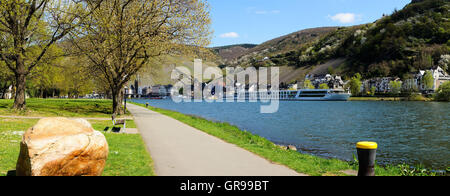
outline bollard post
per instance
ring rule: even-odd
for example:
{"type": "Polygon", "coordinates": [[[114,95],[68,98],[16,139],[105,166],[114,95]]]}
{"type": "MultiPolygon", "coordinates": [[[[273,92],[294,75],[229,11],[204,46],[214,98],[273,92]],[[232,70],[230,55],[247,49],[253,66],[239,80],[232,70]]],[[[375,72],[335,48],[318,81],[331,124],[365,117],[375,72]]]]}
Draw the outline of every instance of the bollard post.
{"type": "Polygon", "coordinates": [[[357,151],[359,163],[359,167],[358,176],[375,176],[375,169],[376,151],[378,147],[377,143],[373,142],[358,142],[356,146],[357,146],[357,151]]]}
{"type": "Polygon", "coordinates": [[[149,107],[149,103],[147,101],[146,103],[146,107],[148,108],[149,107]]]}

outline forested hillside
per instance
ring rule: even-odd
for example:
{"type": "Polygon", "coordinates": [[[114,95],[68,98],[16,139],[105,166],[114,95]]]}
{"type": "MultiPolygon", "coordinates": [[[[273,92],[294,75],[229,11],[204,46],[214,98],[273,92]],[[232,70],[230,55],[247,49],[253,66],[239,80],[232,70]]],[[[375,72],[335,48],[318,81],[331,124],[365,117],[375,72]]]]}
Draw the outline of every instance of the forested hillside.
{"type": "Polygon", "coordinates": [[[271,47],[264,43],[264,49],[250,53],[261,45],[249,50],[248,54],[241,57],[229,66],[239,65],[244,66],[284,66],[307,67],[323,64],[335,59],[347,59],[344,63],[335,69],[338,74],[350,76],[356,73],[360,73],[365,77],[397,76],[402,78],[410,77],[410,73],[416,72],[420,69],[426,69],[438,65],[449,71],[445,63],[449,61],[450,47],[450,2],[446,0],[424,0],[422,1],[414,1],[401,10],[395,10],[391,15],[387,15],[372,23],[350,27],[332,28],[327,28],[322,31],[325,35],[317,35],[310,39],[305,39],[304,42],[290,44],[288,49],[274,47],[283,42],[271,42],[271,47]],[[270,57],[263,60],[265,56],[270,57]]]}

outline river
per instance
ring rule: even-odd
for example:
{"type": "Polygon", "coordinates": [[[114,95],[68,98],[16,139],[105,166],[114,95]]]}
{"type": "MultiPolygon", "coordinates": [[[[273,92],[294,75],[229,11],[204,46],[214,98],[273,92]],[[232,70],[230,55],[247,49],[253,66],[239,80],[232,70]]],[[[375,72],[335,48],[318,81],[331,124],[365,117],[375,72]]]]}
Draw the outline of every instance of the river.
{"type": "Polygon", "coordinates": [[[139,103],[149,102],[151,106],[177,111],[186,114],[196,115],[214,121],[227,122],[252,133],[266,138],[278,144],[291,145],[296,145],[300,152],[327,158],[335,158],[350,161],[356,153],[355,144],[359,141],[374,141],[378,143],[377,162],[382,165],[406,163],[412,165],[422,164],[426,167],[436,169],[445,169],[449,167],[450,151],[450,103],[424,102],[373,102],[367,101],[339,102],[281,102],[278,113],[268,114],[260,114],[260,107],[264,103],[174,103],[171,99],[163,100],[147,100],[142,99],[133,101],[139,103]]]}

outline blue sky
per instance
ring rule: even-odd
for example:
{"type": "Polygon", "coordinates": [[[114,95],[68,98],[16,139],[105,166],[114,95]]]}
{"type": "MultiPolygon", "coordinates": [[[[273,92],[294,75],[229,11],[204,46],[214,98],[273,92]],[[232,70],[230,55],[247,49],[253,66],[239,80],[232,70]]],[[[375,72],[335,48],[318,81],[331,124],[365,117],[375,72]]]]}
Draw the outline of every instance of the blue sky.
{"type": "Polygon", "coordinates": [[[211,9],[212,27],[214,33],[211,46],[221,46],[234,44],[247,43],[259,44],[274,38],[304,29],[316,27],[335,26],[348,26],[372,22],[380,18],[383,13],[391,14],[395,8],[401,9],[412,0],[304,0],[208,0],[211,9]]]}

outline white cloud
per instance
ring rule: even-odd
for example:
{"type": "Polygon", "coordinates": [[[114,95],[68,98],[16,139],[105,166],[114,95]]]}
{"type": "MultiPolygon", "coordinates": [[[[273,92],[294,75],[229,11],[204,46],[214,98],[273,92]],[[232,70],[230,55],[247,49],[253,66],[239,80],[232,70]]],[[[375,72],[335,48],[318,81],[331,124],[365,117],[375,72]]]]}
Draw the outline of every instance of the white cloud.
{"type": "Polygon", "coordinates": [[[333,16],[328,16],[334,21],[336,21],[345,24],[354,23],[360,20],[361,18],[361,16],[353,13],[340,13],[333,16]]]}
{"type": "Polygon", "coordinates": [[[263,10],[259,9],[256,7],[248,7],[247,10],[248,13],[252,14],[261,15],[275,14],[279,14],[282,12],[279,10],[263,10]]]}
{"type": "Polygon", "coordinates": [[[219,37],[224,38],[238,38],[240,37],[238,33],[234,32],[228,32],[230,33],[225,33],[220,35],[219,37]]]}
{"type": "Polygon", "coordinates": [[[273,14],[278,14],[281,12],[278,10],[273,10],[269,11],[265,10],[257,10],[259,11],[255,11],[252,13],[260,15],[273,14]]]}

